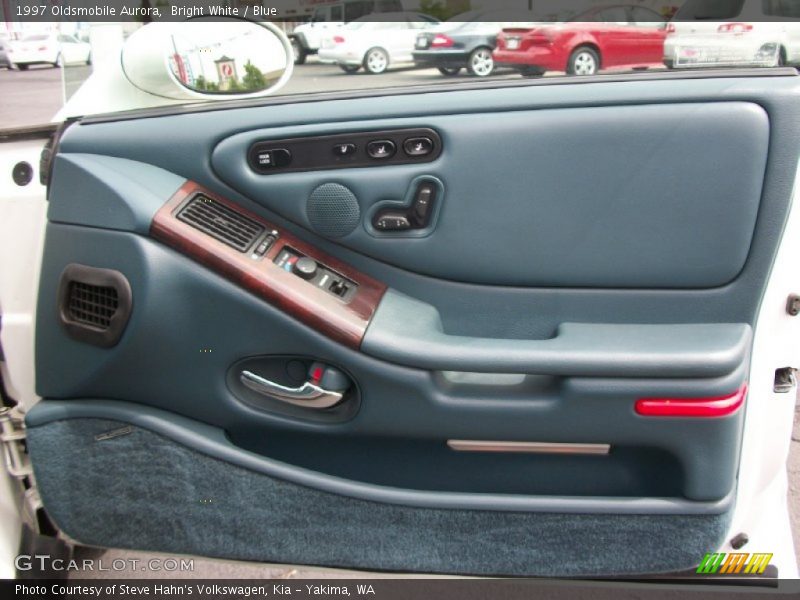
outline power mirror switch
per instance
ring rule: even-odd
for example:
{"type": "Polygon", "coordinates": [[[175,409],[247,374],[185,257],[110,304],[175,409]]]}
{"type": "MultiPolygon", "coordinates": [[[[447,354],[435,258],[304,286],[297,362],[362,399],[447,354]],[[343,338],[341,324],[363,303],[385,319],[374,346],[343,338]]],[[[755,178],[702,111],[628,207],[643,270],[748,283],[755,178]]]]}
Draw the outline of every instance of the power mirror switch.
{"type": "Polygon", "coordinates": [[[318,266],[315,260],[308,257],[302,257],[295,262],[292,268],[292,272],[303,279],[308,280],[313,279],[317,272],[318,266]]]}

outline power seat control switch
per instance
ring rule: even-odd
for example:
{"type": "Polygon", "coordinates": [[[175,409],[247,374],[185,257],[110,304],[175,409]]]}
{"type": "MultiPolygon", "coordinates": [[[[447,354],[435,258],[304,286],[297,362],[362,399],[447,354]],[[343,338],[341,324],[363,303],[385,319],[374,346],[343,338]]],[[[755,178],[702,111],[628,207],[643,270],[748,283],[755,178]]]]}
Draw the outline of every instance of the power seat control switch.
{"type": "Polygon", "coordinates": [[[404,152],[411,157],[418,157],[430,155],[434,150],[434,143],[430,137],[417,137],[406,139],[403,145],[404,152]]]}
{"type": "Polygon", "coordinates": [[[424,182],[419,184],[416,190],[410,207],[406,209],[391,208],[379,211],[373,219],[373,227],[379,231],[401,231],[425,228],[429,225],[436,197],[436,185],[429,182],[424,182]]]}
{"type": "Polygon", "coordinates": [[[376,140],[371,142],[367,146],[367,154],[372,158],[378,160],[383,160],[388,159],[395,155],[396,151],[396,146],[392,140],[376,140]]]}
{"type": "Polygon", "coordinates": [[[417,228],[425,228],[429,224],[432,207],[435,200],[436,188],[432,183],[423,183],[418,186],[416,191],[411,209],[411,217],[414,223],[417,228]]]}
{"type": "Polygon", "coordinates": [[[408,217],[405,213],[397,211],[385,211],[380,213],[376,217],[373,224],[375,228],[381,231],[401,231],[411,229],[411,223],[408,217]]]}

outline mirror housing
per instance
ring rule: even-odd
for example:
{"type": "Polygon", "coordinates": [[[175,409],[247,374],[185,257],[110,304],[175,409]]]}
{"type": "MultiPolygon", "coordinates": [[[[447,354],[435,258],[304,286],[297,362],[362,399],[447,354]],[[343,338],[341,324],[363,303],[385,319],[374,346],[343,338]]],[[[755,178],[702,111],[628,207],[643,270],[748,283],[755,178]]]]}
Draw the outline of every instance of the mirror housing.
{"type": "Polygon", "coordinates": [[[265,96],[281,88],[290,78],[293,68],[292,51],[288,38],[281,30],[270,23],[259,23],[233,18],[225,19],[199,17],[178,23],[157,22],[148,24],[133,33],[126,41],[122,49],[121,64],[124,75],[131,84],[140,90],[153,95],[174,100],[196,100],[249,98],[265,96]]]}

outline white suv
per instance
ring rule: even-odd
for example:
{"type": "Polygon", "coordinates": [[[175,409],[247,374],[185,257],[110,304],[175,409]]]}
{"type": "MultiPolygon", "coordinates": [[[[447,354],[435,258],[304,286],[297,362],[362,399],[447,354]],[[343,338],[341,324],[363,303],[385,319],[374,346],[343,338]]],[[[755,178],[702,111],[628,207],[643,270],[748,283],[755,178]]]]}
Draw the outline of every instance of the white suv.
{"type": "Polygon", "coordinates": [[[340,28],[346,23],[372,13],[401,12],[403,8],[400,0],[344,0],[316,7],[310,22],[297,26],[289,36],[294,53],[295,64],[304,64],[308,55],[317,53],[321,45],[322,39],[328,35],[332,30],[340,28]]]}

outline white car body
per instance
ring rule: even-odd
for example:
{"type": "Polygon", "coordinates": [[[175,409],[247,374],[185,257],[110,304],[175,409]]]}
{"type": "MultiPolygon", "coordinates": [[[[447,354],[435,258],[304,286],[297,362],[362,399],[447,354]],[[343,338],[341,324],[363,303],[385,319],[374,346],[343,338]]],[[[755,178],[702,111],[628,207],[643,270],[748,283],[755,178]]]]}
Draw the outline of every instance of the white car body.
{"type": "Polygon", "coordinates": [[[422,31],[436,27],[439,23],[423,15],[415,13],[386,13],[391,20],[377,22],[364,19],[357,20],[339,29],[336,35],[330,35],[324,39],[318,55],[321,62],[353,67],[362,65],[369,50],[379,48],[386,52],[389,65],[394,66],[405,63],[413,63],[413,52],[418,34],[422,31]]]}
{"type": "Polygon", "coordinates": [[[90,44],[83,42],[72,36],[68,35],[51,33],[52,34],[31,34],[9,44],[9,58],[13,64],[26,66],[33,64],[88,64],[91,59],[91,48],[90,44]]]}
{"type": "Polygon", "coordinates": [[[344,26],[344,22],[310,22],[295,27],[293,31],[293,36],[302,36],[305,42],[304,47],[307,51],[315,52],[320,49],[323,39],[329,36],[332,31],[339,30],[344,26]]]}
{"type": "Polygon", "coordinates": [[[664,48],[664,61],[667,66],[678,68],[737,66],[771,66],[800,64],[800,22],[776,11],[784,10],[785,4],[775,4],[773,9],[761,0],[744,0],[739,11],[735,0],[731,2],[732,10],[723,12],[710,12],[707,18],[700,18],[709,0],[689,0],[668,25],[664,48]]]}
{"type": "Polygon", "coordinates": [[[343,0],[339,2],[321,3],[314,8],[311,22],[300,25],[293,29],[291,37],[299,40],[303,51],[308,54],[316,53],[321,46],[322,40],[332,32],[344,26],[346,22],[351,21],[370,13],[384,13],[402,11],[402,3],[398,0],[381,0],[377,2],[365,2],[361,0],[343,0]]]}

